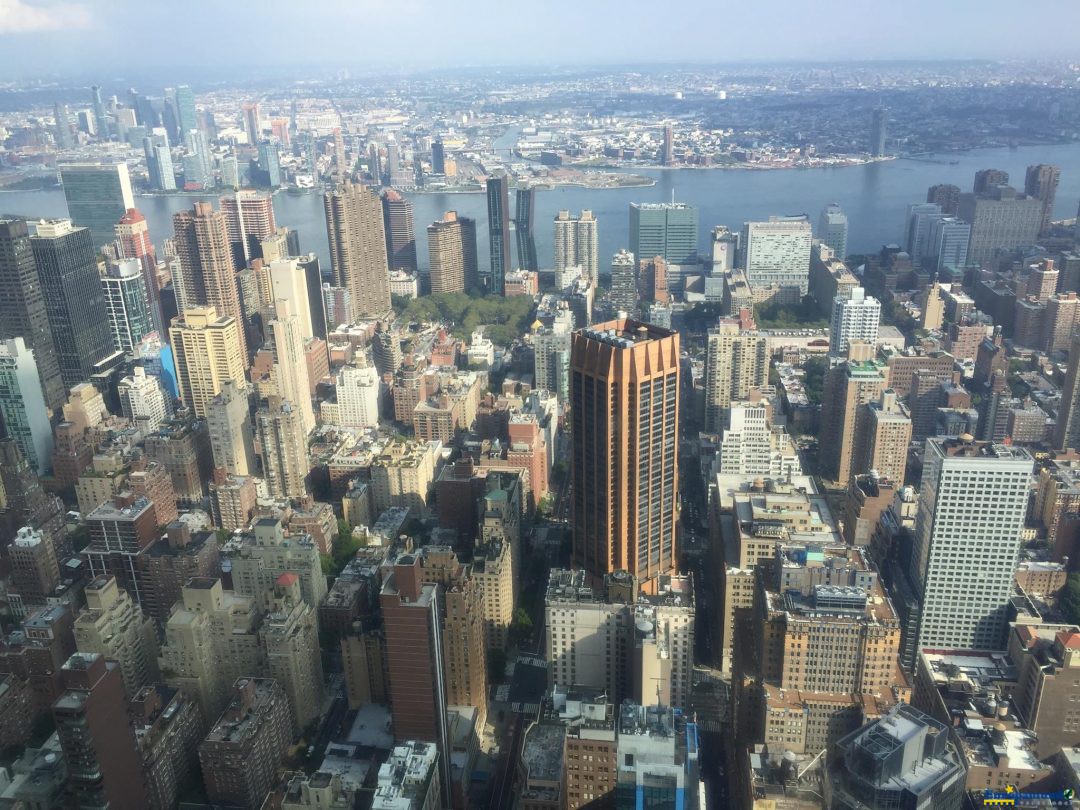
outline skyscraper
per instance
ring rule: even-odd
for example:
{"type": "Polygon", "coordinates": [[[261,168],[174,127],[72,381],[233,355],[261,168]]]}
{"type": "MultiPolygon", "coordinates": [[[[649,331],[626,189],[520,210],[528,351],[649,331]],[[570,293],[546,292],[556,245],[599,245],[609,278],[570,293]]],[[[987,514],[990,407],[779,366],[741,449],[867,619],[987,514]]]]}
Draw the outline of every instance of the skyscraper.
{"type": "Polygon", "coordinates": [[[534,230],[535,189],[528,187],[519,187],[516,191],[515,232],[517,245],[518,267],[528,271],[535,271],[539,270],[537,257],[534,230]]]}
{"type": "Polygon", "coordinates": [[[967,265],[967,255],[971,229],[970,224],[955,217],[950,216],[932,220],[929,240],[926,250],[926,267],[936,270],[939,274],[946,270],[952,271],[961,270],[967,265]]]}
{"type": "Polygon", "coordinates": [[[1059,450],[1072,449],[1080,449],[1080,333],[1074,333],[1069,351],[1067,370],[1064,384],[1061,391],[1061,401],[1054,434],[1054,447],[1059,450]]]}
{"type": "Polygon", "coordinates": [[[1061,167],[1045,164],[1038,164],[1027,167],[1025,182],[1025,195],[1039,199],[1042,203],[1042,213],[1039,234],[1045,234],[1049,232],[1053,216],[1057,189],[1060,179],[1061,167]]]}
{"type": "Polygon", "coordinates": [[[181,273],[173,278],[174,284],[180,282],[180,308],[182,316],[187,310],[202,307],[214,308],[217,317],[234,320],[237,330],[238,347],[245,368],[248,354],[245,330],[246,320],[241,304],[225,213],[214,210],[211,203],[199,202],[194,204],[192,211],[182,211],[174,214],[174,242],[180,262],[181,273]]]}
{"type": "Polygon", "coordinates": [[[687,203],[631,203],[629,213],[630,252],[638,259],[660,255],[669,265],[692,265],[697,263],[698,235],[698,210],[687,203]]]}
{"type": "Polygon", "coordinates": [[[55,347],[26,222],[21,220],[0,219],[0,289],[4,289],[4,295],[0,296],[0,339],[22,337],[33,354],[47,407],[56,411],[62,406],[66,395],[57,360],[55,347]]]}
{"type": "Polygon", "coordinates": [[[956,215],[961,191],[958,186],[950,184],[937,184],[929,187],[927,194],[926,202],[938,205],[946,216],[952,217],[956,215]]]}
{"type": "Polygon", "coordinates": [[[210,401],[219,394],[227,381],[243,382],[246,362],[240,330],[235,318],[219,315],[214,306],[186,308],[174,321],[170,329],[171,343],[175,359],[180,396],[185,405],[192,408],[198,418],[206,418],[210,401]]]}
{"type": "Polygon", "coordinates": [[[137,259],[123,259],[108,262],[106,274],[100,277],[109,327],[115,349],[129,355],[144,337],[155,330],[151,315],[147,292],[141,266],[137,259]]]}
{"type": "Polygon", "coordinates": [[[490,271],[482,281],[488,294],[504,295],[505,276],[512,268],[509,222],[509,207],[508,178],[503,175],[487,178],[486,185],[490,254],[490,271]]]}
{"type": "Polygon", "coordinates": [[[230,476],[252,476],[256,471],[253,439],[254,429],[250,412],[248,390],[243,380],[232,379],[224,381],[218,394],[207,403],[206,418],[214,466],[225,470],[230,476]]]}
{"type": "Polygon", "coordinates": [[[119,256],[123,259],[135,259],[139,261],[155,330],[163,335],[169,325],[163,322],[160,306],[160,291],[158,283],[155,249],[149,233],[148,223],[143,215],[136,209],[129,209],[114,227],[119,245],[119,256]]]}
{"type": "Polygon", "coordinates": [[[299,414],[301,426],[305,437],[315,426],[315,417],[311,402],[311,391],[304,348],[305,337],[301,327],[301,319],[295,310],[300,303],[294,299],[274,298],[274,317],[266,324],[273,360],[271,379],[281,399],[292,404],[299,414]]]}
{"type": "Polygon", "coordinates": [[[307,451],[306,433],[299,407],[276,396],[270,396],[266,405],[257,411],[255,421],[262,454],[263,475],[271,497],[280,499],[301,498],[308,494],[307,477],[310,470],[307,451]]]}
{"type": "Polygon", "coordinates": [[[1034,462],[1025,449],[972,441],[970,435],[957,438],[930,437],[926,442],[910,574],[922,599],[917,648],[985,650],[1000,649],[1004,646],[1013,587],[1013,575],[1020,549],[1034,462]]]}
{"type": "Polygon", "coordinates": [[[648,589],[654,590],[659,576],[675,572],[678,562],[675,544],[678,480],[678,437],[680,385],[680,342],[679,333],[631,320],[619,320],[595,325],[572,334],[571,371],[572,447],[571,451],[573,559],[576,567],[583,568],[595,583],[616,570],[626,570],[648,589]]]}
{"type": "Polygon", "coordinates": [[[280,187],[282,183],[280,161],[277,144],[270,140],[260,140],[258,144],[258,155],[257,164],[259,179],[259,185],[273,189],[280,187]]]}
{"type": "Polygon", "coordinates": [[[755,292],[761,294],[768,290],[775,290],[775,297],[788,302],[798,303],[808,292],[812,231],[808,217],[802,216],[771,216],[767,222],[747,222],[743,225],[741,244],[746,280],[755,292]]]}
{"type": "Polygon", "coordinates": [[[821,449],[821,474],[840,484],[849,482],[857,459],[857,438],[867,411],[862,406],[879,399],[886,386],[886,367],[872,360],[872,347],[861,344],[856,352],[855,346],[849,346],[849,360],[830,369],[825,378],[821,417],[820,445],[821,449]]]}
{"type": "Polygon", "coordinates": [[[705,424],[708,431],[719,433],[727,427],[727,411],[733,402],[748,399],[752,390],[764,387],[768,383],[769,363],[768,340],[764,333],[741,330],[738,321],[721,318],[716,327],[708,331],[705,371],[705,424]]]}
{"type": "Polygon", "coordinates": [[[55,127],[54,131],[56,143],[58,149],[66,149],[71,147],[73,142],[71,127],[71,121],[67,105],[59,101],[54,104],[55,127]]]}
{"type": "Polygon", "coordinates": [[[96,364],[114,351],[107,321],[104,298],[96,263],[96,254],[89,229],[74,226],[70,220],[42,221],[37,224],[35,236],[30,239],[37,268],[62,380],[67,388],[89,380],[96,364]]]}
{"type": "Polygon", "coordinates": [[[620,250],[612,257],[611,272],[611,288],[609,300],[615,312],[624,312],[629,316],[637,312],[638,304],[637,266],[633,254],[626,250],[620,250]]]}
{"type": "MultiPolygon", "coordinates": [[[[351,173],[350,168],[347,162],[345,145],[341,129],[340,127],[335,127],[333,131],[334,159],[334,173],[339,183],[343,182],[351,177],[351,173]]],[[[373,180],[378,181],[378,176],[374,175],[373,180]]]]}
{"type": "Polygon", "coordinates": [[[432,174],[444,175],[446,170],[445,161],[445,148],[442,139],[436,139],[432,144],[432,174]]]}
{"type": "Polygon", "coordinates": [[[69,215],[74,225],[90,228],[91,244],[94,249],[113,242],[114,237],[114,227],[128,209],[135,207],[127,163],[110,163],[95,162],[65,164],[59,168],[69,215]]]}
{"type": "Polygon", "coordinates": [[[933,224],[945,216],[940,206],[932,203],[915,203],[909,205],[906,210],[904,248],[914,263],[919,264],[926,256],[930,248],[931,241],[930,237],[933,224]]]}
{"type": "Polygon", "coordinates": [[[261,116],[259,102],[252,102],[242,104],[242,116],[244,128],[248,144],[253,145],[257,143],[261,138],[261,116]]]}
{"type": "Polygon", "coordinates": [[[29,465],[40,475],[44,475],[51,465],[51,455],[53,447],[53,437],[37,367],[33,354],[22,336],[4,340],[0,345],[0,421],[8,438],[16,442],[29,465]]]}
{"type": "Polygon", "coordinates": [[[1009,182],[1009,174],[1005,170],[993,169],[988,169],[978,170],[975,174],[972,192],[976,194],[986,193],[996,186],[1001,185],[1007,185],[1009,182]]]}
{"type": "Polygon", "coordinates": [[[445,213],[442,220],[434,222],[427,227],[428,239],[431,293],[438,294],[470,291],[476,287],[478,274],[475,220],[458,216],[454,210],[445,213]]]}
{"type": "Polygon", "coordinates": [[[97,137],[102,140],[110,140],[110,129],[101,93],[101,88],[97,85],[91,85],[91,97],[94,123],[97,137]]]}
{"type": "Polygon", "coordinates": [[[382,200],[388,265],[391,270],[404,270],[411,273],[417,273],[417,255],[412,203],[394,189],[388,189],[382,193],[382,200]]]}
{"type": "Polygon", "coordinates": [[[887,124],[888,110],[882,106],[878,106],[873,109],[871,117],[870,138],[870,153],[872,157],[882,157],[886,155],[887,124]]]}
{"type": "Polygon", "coordinates": [[[271,196],[267,193],[249,189],[221,196],[220,201],[221,212],[224,216],[235,269],[240,270],[246,267],[252,259],[261,257],[261,243],[275,235],[277,228],[275,215],[271,196]]]}
{"type": "Polygon", "coordinates": [[[382,204],[377,192],[363,185],[347,181],[335,190],[324,195],[324,207],[335,286],[347,289],[350,295],[352,314],[354,318],[380,317],[391,307],[382,204]]]}
{"type": "Polygon", "coordinates": [[[663,131],[662,151],[660,157],[660,161],[663,166],[672,166],[674,163],[673,147],[674,143],[673,127],[669,124],[664,126],[663,131]]]}
{"type": "Polygon", "coordinates": [[[999,251],[1006,251],[1035,244],[1038,238],[1043,216],[1044,202],[1038,198],[1018,195],[1013,187],[1002,185],[993,185],[986,192],[961,194],[958,210],[959,218],[971,224],[971,234],[968,255],[969,262],[981,263],[990,259],[999,251]]]}
{"type": "Polygon", "coordinates": [[[179,132],[184,133],[198,128],[198,121],[196,111],[194,94],[188,85],[180,85],[175,90],[176,117],[179,132]]]}
{"type": "Polygon", "coordinates": [[[151,185],[154,189],[162,191],[172,191],[176,189],[175,173],[167,131],[163,128],[154,128],[143,140],[143,148],[147,166],[148,176],[151,185]]]}
{"type": "Polygon", "coordinates": [[[877,341],[881,312],[880,304],[876,298],[866,295],[864,287],[856,287],[850,291],[850,295],[837,295],[834,301],[830,329],[829,354],[835,357],[842,358],[847,356],[849,345],[853,340],[872,344],[877,341]]]}
{"type": "Polygon", "coordinates": [[[847,255],[848,218],[837,203],[831,203],[822,210],[819,218],[817,238],[830,248],[836,258],[842,261],[847,255]]]}
{"type": "Polygon", "coordinates": [[[564,271],[573,266],[580,266],[584,277],[590,280],[595,287],[599,281],[598,236],[597,220],[591,211],[583,209],[578,217],[572,217],[569,211],[560,211],[556,216],[554,222],[554,265],[557,279],[564,271]]]}

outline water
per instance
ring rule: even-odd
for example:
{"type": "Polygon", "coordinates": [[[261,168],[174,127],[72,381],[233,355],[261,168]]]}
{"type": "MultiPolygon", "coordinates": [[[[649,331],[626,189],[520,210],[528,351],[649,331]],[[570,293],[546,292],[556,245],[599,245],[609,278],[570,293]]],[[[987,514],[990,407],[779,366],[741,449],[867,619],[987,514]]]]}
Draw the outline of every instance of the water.
{"type": "MultiPolygon", "coordinates": [[[[1026,165],[1042,162],[1061,166],[1062,176],[1057,195],[1055,215],[1058,219],[1075,217],[1080,196],[1080,144],[985,150],[942,156],[938,162],[900,160],[844,168],[765,170],[642,170],[658,182],[652,187],[592,190],[570,186],[536,193],[536,234],[540,265],[548,268],[552,261],[552,219],[560,209],[592,209],[599,221],[601,267],[615,251],[628,245],[628,208],[630,203],[670,201],[673,190],[677,200],[699,207],[701,250],[706,248],[711,227],[720,223],[737,230],[745,220],[764,219],[770,215],[809,213],[814,223],[823,205],[837,201],[849,217],[849,252],[870,252],[902,238],[904,212],[908,203],[924,201],[927,188],[936,183],[951,183],[969,191],[976,170],[990,167],[1008,170],[1013,184],[1022,187],[1026,165]]],[[[477,219],[480,268],[488,266],[486,199],[483,194],[408,194],[413,201],[420,263],[427,266],[426,226],[450,209],[477,219]]],[[[302,250],[316,252],[327,268],[329,263],[321,194],[277,194],[273,200],[278,224],[298,229],[302,250]]],[[[67,216],[62,190],[0,193],[0,212],[31,217],[67,216]]],[[[201,199],[217,200],[213,195],[203,198],[188,196],[138,197],[137,205],[147,218],[156,244],[172,233],[171,215],[201,199]]]]}

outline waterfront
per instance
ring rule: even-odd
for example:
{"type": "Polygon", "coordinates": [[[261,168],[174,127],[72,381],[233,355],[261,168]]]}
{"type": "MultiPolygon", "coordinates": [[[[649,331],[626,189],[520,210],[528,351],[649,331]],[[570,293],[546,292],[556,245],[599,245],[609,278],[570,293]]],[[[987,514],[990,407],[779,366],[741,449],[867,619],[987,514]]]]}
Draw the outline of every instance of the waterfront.
{"type": "MultiPolygon", "coordinates": [[[[772,214],[809,214],[814,222],[823,205],[837,201],[849,217],[849,251],[866,252],[902,238],[904,212],[908,203],[924,201],[927,187],[936,183],[953,183],[969,191],[976,169],[993,167],[1009,171],[1012,184],[1022,187],[1026,165],[1042,162],[1058,165],[1062,170],[1055,213],[1056,219],[1075,217],[1080,196],[1080,144],[984,150],[938,156],[941,162],[902,159],[841,168],[758,171],[711,169],[633,170],[657,179],[654,186],[604,189],[565,187],[537,192],[535,226],[540,266],[550,266],[552,258],[552,219],[559,210],[590,208],[598,218],[602,267],[616,250],[628,245],[628,208],[631,202],[656,202],[675,199],[698,206],[700,214],[699,244],[704,251],[711,228],[720,223],[738,229],[744,220],[763,219],[772,214]]],[[[413,201],[420,266],[427,267],[426,226],[450,209],[477,219],[479,259],[482,269],[488,262],[486,199],[483,194],[422,193],[406,195],[413,201]]],[[[328,268],[328,253],[321,195],[317,193],[292,194],[281,192],[274,199],[278,224],[298,229],[302,250],[317,252],[328,268]]],[[[31,217],[66,217],[66,206],[61,190],[0,193],[0,212],[31,217]]],[[[137,197],[137,204],[147,218],[156,244],[172,234],[171,214],[192,205],[199,197],[181,195],[137,197]]]]}

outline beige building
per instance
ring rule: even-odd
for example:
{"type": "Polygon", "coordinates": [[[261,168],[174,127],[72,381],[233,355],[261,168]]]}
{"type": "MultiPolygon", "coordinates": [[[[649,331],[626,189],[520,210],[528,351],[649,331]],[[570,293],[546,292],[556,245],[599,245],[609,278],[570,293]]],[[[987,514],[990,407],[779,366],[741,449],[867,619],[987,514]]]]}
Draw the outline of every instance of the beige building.
{"type": "Polygon", "coordinates": [[[857,460],[851,472],[855,476],[875,469],[881,477],[902,486],[906,470],[907,458],[912,432],[912,423],[907,408],[897,398],[896,392],[891,389],[884,389],[879,401],[862,406],[866,410],[857,421],[861,434],[856,437],[856,448],[857,460]]]}
{"type": "Polygon", "coordinates": [[[391,307],[389,272],[386,253],[383,211],[381,200],[376,190],[347,181],[336,189],[324,195],[324,207],[335,287],[346,288],[349,293],[353,318],[369,318],[382,317],[391,307]]]}
{"type": "Polygon", "coordinates": [[[345,635],[341,641],[342,661],[348,701],[350,710],[359,708],[370,703],[386,704],[389,700],[389,692],[385,636],[380,629],[365,629],[345,635]]]}
{"type": "Polygon", "coordinates": [[[83,653],[97,653],[120,665],[126,693],[132,698],[142,687],[159,680],[157,660],[158,652],[158,640],[153,620],[143,613],[131,597],[118,587],[116,579],[111,576],[98,576],[87,585],[85,591],[87,607],[75,620],[74,630],[77,649],[83,653]]]}
{"type": "Polygon", "coordinates": [[[310,471],[310,464],[307,449],[307,433],[304,429],[303,417],[299,408],[277,397],[271,397],[266,405],[257,411],[255,421],[263,465],[263,474],[270,496],[276,498],[299,498],[308,494],[307,477],[310,471]]]}
{"type": "Polygon", "coordinates": [[[723,625],[721,631],[721,673],[730,674],[734,663],[733,657],[738,628],[743,624],[738,620],[753,607],[757,579],[755,570],[730,566],[725,566],[723,577],[723,625]]]}
{"type": "Polygon", "coordinates": [[[246,357],[241,328],[236,318],[222,315],[212,306],[184,310],[182,315],[174,320],[170,330],[171,345],[173,349],[181,398],[199,418],[206,418],[209,403],[230,379],[241,385],[245,380],[246,357]]]}
{"type": "Polygon", "coordinates": [[[249,532],[233,536],[222,549],[222,555],[231,560],[233,589],[238,593],[254,599],[261,599],[272,590],[278,578],[285,573],[292,572],[298,576],[301,594],[304,602],[317,609],[327,591],[326,579],[322,572],[318,547],[308,534],[287,534],[278,518],[267,517],[257,519],[249,532]]]}
{"type": "Polygon", "coordinates": [[[887,387],[888,368],[872,359],[872,348],[865,344],[853,344],[849,353],[849,360],[831,369],[826,376],[821,413],[821,427],[819,440],[822,476],[846,486],[857,462],[857,443],[862,421],[870,413],[864,406],[879,399],[883,390],[887,387]]]}
{"type": "Polygon", "coordinates": [[[268,333],[273,359],[271,374],[272,387],[283,401],[291,403],[298,411],[305,438],[316,425],[306,361],[302,323],[294,301],[279,298],[274,301],[274,316],[268,323],[268,333]]]}
{"type": "Polygon", "coordinates": [[[320,717],[324,692],[323,673],[315,609],[301,598],[299,576],[290,572],[279,575],[268,595],[270,602],[260,632],[261,641],[266,655],[266,673],[278,682],[289,697],[292,713],[294,734],[299,734],[320,717]]]}
{"type": "Polygon", "coordinates": [[[508,642],[508,635],[515,604],[515,583],[512,559],[513,553],[510,543],[497,541],[476,548],[472,564],[473,577],[482,594],[482,606],[488,650],[505,650],[508,642]]]}
{"type": "Polygon", "coordinates": [[[751,389],[764,387],[768,383],[769,363],[767,336],[761,333],[741,330],[737,321],[721,318],[717,327],[708,332],[705,377],[705,425],[708,432],[719,432],[725,428],[725,411],[733,401],[749,399],[751,389]]]}
{"type": "Polygon", "coordinates": [[[421,442],[405,440],[391,442],[373,460],[370,473],[371,477],[373,510],[375,516],[392,507],[406,507],[414,510],[419,514],[425,513],[430,492],[440,464],[442,445],[438,442],[421,442]]]}
{"type": "Polygon", "coordinates": [[[253,433],[250,414],[248,387],[243,378],[225,380],[219,393],[211,399],[207,406],[206,418],[214,466],[225,470],[229,475],[248,476],[256,472],[253,433]]]}

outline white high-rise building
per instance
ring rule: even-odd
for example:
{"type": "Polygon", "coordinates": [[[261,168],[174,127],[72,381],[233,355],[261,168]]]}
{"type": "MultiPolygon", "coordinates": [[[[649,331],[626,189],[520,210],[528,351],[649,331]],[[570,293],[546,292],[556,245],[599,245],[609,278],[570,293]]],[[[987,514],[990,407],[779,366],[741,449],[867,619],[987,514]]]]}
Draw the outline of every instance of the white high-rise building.
{"type": "Polygon", "coordinates": [[[880,304],[876,298],[866,295],[864,287],[854,287],[848,297],[837,295],[834,300],[830,332],[830,354],[835,357],[846,357],[850,342],[855,341],[873,344],[877,341],[880,322],[880,304]]]}
{"type": "Polygon", "coordinates": [[[144,367],[136,366],[133,370],[133,375],[122,378],[118,385],[118,393],[123,414],[140,428],[146,434],[153,432],[171,415],[171,407],[157,378],[146,374],[144,367]]]}
{"type": "Polygon", "coordinates": [[[279,259],[269,263],[269,281],[271,289],[271,301],[282,299],[289,301],[291,313],[298,317],[302,339],[307,340],[314,336],[305,270],[296,259],[279,259]]]}
{"type": "Polygon", "coordinates": [[[21,336],[0,343],[0,415],[7,436],[16,442],[30,466],[39,475],[44,475],[51,465],[51,454],[53,450],[53,436],[36,363],[33,352],[21,336]]]}
{"type": "Polygon", "coordinates": [[[968,649],[1000,649],[1004,646],[1013,579],[1022,537],[1034,464],[1027,450],[1016,447],[973,441],[968,437],[932,437],[926,440],[923,475],[917,512],[911,574],[922,601],[917,648],[968,649]]]}
{"type": "Polygon", "coordinates": [[[798,450],[793,440],[783,427],[770,425],[766,403],[738,402],[732,403],[728,411],[727,427],[724,431],[721,445],[719,474],[725,475],[731,474],[763,476],[778,480],[802,473],[798,450]]]}
{"type": "Polygon", "coordinates": [[[755,291],[773,288],[779,290],[793,290],[797,288],[799,297],[807,295],[812,243],[812,229],[807,217],[803,215],[788,217],[771,216],[767,222],[746,222],[743,227],[742,243],[746,280],[755,291]]]}
{"type": "Polygon", "coordinates": [[[583,274],[595,286],[598,282],[599,269],[598,234],[597,220],[591,211],[583,210],[578,217],[572,217],[569,211],[560,211],[556,216],[554,222],[554,265],[557,278],[570,267],[580,266],[583,274]]]}
{"type": "Polygon", "coordinates": [[[831,203],[824,208],[819,217],[817,238],[831,249],[835,257],[842,261],[847,255],[848,221],[847,217],[837,203],[831,203]]]}
{"type": "Polygon", "coordinates": [[[339,372],[336,383],[338,410],[338,423],[341,427],[354,428],[364,428],[377,427],[379,420],[380,382],[377,369],[372,366],[343,366],[339,372]]]}

